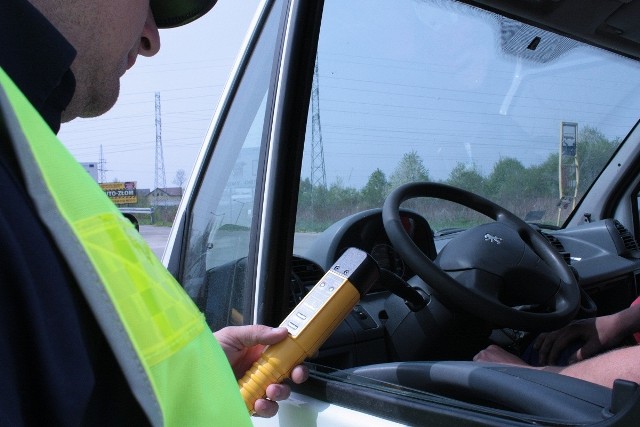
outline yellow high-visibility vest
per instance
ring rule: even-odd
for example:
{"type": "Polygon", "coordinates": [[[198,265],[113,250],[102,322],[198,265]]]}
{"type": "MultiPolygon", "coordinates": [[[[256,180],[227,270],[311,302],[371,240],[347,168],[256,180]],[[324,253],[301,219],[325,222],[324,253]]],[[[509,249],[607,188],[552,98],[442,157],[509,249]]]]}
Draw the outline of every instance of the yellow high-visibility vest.
{"type": "Polygon", "coordinates": [[[182,426],[250,426],[251,422],[227,358],[193,302],[153,253],[133,227],[84,169],[63,146],[44,121],[4,71],[0,67],[0,119],[4,122],[28,192],[38,211],[38,215],[53,236],[121,367],[133,393],[153,425],[182,426]]]}

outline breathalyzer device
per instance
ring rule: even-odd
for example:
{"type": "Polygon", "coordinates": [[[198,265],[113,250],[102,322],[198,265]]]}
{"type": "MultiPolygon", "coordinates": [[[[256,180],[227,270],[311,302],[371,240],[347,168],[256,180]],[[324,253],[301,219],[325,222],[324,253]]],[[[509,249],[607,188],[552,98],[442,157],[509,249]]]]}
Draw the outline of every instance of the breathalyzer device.
{"type": "Polygon", "coordinates": [[[312,356],[347,316],[359,300],[371,287],[379,277],[379,269],[374,259],[364,251],[354,248],[349,248],[344,253],[282,322],[279,326],[288,328],[288,336],[282,341],[266,348],[261,356],[238,382],[242,396],[249,411],[253,414],[255,401],[265,396],[267,385],[274,383],[278,383],[289,376],[292,369],[306,358],[312,356]]]}

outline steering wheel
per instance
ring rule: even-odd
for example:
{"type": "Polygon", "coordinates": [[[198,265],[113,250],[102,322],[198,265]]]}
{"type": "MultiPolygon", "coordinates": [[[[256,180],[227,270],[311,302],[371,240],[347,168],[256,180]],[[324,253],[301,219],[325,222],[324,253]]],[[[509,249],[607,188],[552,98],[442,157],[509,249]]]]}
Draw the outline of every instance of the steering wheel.
{"type": "Polygon", "coordinates": [[[557,329],[572,320],[580,306],[580,289],[574,275],[560,254],[543,235],[506,209],[484,198],[459,188],[437,183],[416,182],[403,185],[392,191],[386,198],[382,213],[384,227],[393,246],[417,275],[448,302],[500,327],[508,327],[526,331],[541,331],[557,329]],[[433,262],[414,243],[403,225],[400,215],[401,202],[418,197],[427,197],[443,199],[460,204],[492,218],[495,222],[477,226],[459,234],[442,249],[433,262]]]}

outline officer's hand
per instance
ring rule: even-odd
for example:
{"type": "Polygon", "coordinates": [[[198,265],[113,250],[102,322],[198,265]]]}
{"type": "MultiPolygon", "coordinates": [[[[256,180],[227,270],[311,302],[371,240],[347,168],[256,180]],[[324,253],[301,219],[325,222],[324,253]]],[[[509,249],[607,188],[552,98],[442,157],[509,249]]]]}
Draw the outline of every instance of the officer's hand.
{"type": "MultiPolygon", "coordinates": [[[[237,379],[240,379],[260,356],[266,346],[274,344],[281,341],[287,337],[288,332],[286,328],[273,328],[261,325],[250,325],[246,326],[234,326],[224,328],[214,333],[226,355],[237,379]]],[[[254,405],[255,415],[266,417],[273,417],[279,411],[277,402],[288,398],[290,394],[290,388],[285,384],[270,384],[266,390],[266,399],[258,399],[254,405]]],[[[291,373],[291,380],[298,384],[307,380],[309,374],[306,366],[300,365],[295,367],[291,373]]]]}

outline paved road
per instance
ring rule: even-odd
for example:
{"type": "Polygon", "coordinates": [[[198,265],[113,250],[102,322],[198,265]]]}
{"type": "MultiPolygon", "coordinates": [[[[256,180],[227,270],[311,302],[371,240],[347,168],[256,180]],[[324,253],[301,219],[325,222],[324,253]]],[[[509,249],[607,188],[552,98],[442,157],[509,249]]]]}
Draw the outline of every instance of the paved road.
{"type": "Polygon", "coordinates": [[[170,231],[170,227],[163,227],[148,225],[140,225],[140,232],[142,236],[153,251],[160,259],[163,254],[169,235],[170,231]]]}
{"type": "MultiPolygon", "coordinates": [[[[140,233],[156,255],[160,258],[162,257],[170,232],[170,227],[163,227],[148,225],[140,225],[140,233]]],[[[309,233],[296,233],[295,246],[294,254],[303,255],[305,251],[317,237],[317,234],[309,233]]]]}

